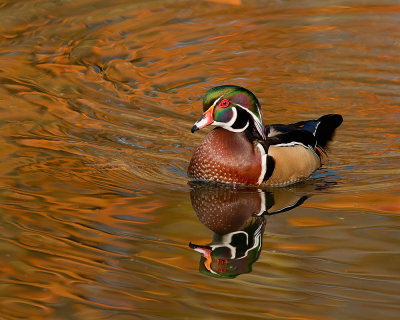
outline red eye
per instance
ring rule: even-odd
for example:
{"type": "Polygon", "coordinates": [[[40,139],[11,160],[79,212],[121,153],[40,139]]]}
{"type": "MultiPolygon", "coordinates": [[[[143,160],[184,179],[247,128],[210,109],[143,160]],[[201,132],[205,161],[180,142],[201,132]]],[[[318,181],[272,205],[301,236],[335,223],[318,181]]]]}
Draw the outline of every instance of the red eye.
{"type": "Polygon", "coordinates": [[[224,99],[220,102],[219,106],[225,108],[229,106],[229,101],[228,99],[224,99]]]}

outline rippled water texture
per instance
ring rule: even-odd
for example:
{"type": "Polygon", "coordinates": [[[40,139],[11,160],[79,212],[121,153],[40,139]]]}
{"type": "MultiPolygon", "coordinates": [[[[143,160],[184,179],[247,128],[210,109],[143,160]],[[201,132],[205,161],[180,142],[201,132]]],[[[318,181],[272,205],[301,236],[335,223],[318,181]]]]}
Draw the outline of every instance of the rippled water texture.
{"type": "Polygon", "coordinates": [[[400,319],[400,186],[400,120],[400,5],[398,1],[198,1],[102,1],[98,0],[22,1],[0,1],[0,176],[1,180],[0,243],[0,319],[280,319],[400,319]],[[212,86],[231,83],[248,87],[260,98],[266,123],[299,121],[330,113],[341,113],[345,119],[331,145],[329,162],[306,183],[271,190],[237,189],[187,185],[186,169],[193,151],[209,128],[192,135],[189,130],[200,115],[202,94],[212,86]],[[265,214],[253,215],[264,207],[265,214]]]}

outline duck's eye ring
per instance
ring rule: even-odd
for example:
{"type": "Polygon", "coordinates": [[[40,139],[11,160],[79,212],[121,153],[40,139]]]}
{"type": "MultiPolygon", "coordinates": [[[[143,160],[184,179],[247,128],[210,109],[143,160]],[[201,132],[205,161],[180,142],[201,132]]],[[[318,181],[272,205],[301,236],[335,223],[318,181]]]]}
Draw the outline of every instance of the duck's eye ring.
{"type": "Polygon", "coordinates": [[[223,99],[219,104],[220,107],[225,108],[229,106],[229,100],[227,99],[223,99]]]}

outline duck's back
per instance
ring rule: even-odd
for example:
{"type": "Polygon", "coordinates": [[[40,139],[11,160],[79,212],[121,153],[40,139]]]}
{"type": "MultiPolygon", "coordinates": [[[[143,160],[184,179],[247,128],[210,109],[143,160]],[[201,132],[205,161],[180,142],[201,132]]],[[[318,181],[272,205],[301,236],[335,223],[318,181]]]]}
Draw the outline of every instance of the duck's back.
{"type": "Polygon", "coordinates": [[[321,160],[320,156],[329,141],[331,140],[336,128],[342,123],[343,119],[341,115],[335,114],[329,114],[323,116],[316,120],[308,120],[286,125],[282,124],[267,125],[266,130],[269,142],[268,155],[269,159],[273,159],[273,161],[269,161],[269,166],[274,165],[274,168],[268,168],[272,175],[262,183],[265,185],[281,185],[293,183],[304,179],[310,176],[313,172],[319,168],[321,164],[321,160]]]}

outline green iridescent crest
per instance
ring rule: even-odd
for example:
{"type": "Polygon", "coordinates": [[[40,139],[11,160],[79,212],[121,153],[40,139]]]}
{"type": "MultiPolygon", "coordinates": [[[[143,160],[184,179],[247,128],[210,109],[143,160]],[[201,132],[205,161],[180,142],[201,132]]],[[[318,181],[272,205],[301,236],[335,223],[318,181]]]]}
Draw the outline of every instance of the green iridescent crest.
{"type": "Polygon", "coordinates": [[[205,111],[214,106],[213,117],[217,124],[223,124],[222,126],[231,131],[239,131],[234,129],[236,120],[243,122],[243,117],[251,120],[261,137],[265,138],[263,121],[259,103],[257,97],[250,91],[240,86],[228,85],[224,85],[222,86],[214,87],[207,92],[203,100],[203,110],[205,111]],[[229,104],[223,104],[224,100],[228,100],[229,104]],[[226,126],[229,122],[230,126],[226,126]],[[247,112],[243,112],[244,109],[247,112]]]}

